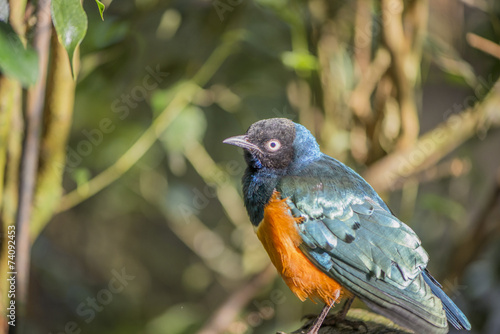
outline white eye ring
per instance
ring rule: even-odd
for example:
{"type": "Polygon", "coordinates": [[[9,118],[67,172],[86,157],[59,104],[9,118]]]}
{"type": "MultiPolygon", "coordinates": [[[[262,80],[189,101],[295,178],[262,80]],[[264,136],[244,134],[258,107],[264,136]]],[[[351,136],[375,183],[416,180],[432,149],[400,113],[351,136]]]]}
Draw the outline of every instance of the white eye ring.
{"type": "Polygon", "coordinates": [[[276,152],[277,151],[281,148],[281,144],[279,140],[275,139],[271,139],[266,143],[266,147],[268,151],[272,152],[276,152]]]}

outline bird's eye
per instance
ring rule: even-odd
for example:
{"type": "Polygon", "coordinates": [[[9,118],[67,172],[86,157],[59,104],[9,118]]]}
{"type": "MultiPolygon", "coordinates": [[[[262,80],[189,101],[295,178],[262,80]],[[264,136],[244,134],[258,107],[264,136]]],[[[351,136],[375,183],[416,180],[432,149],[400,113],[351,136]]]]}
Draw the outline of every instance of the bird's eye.
{"type": "Polygon", "coordinates": [[[275,152],[281,148],[281,144],[279,140],[275,139],[272,139],[267,142],[266,147],[268,151],[275,152]]]}

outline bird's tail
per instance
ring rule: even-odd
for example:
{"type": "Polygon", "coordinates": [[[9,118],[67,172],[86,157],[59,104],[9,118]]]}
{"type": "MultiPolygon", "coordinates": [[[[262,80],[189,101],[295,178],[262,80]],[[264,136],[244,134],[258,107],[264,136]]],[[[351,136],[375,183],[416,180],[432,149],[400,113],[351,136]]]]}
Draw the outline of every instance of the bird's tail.
{"type": "Polygon", "coordinates": [[[406,289],[399,289],[381,280],[366,279],[366,274],[352,270],[348,271],[335,262],[330,272],[342,285],[359,298],[372,310],[390,319],[400,325],[413,330],[417,333],[426,333],[441,334],[448,333],[447,319],[455,328],[470,329],[470,325],[466,318],[458,308],[440,288],[438,284],[425,269],[406,289]]]}
{"type": "Polygon", "coordinates": [[[417,276],[413,283],[406,289],[399,289],[381,280],[367,279],[365,274],[352,270],[345,270],[344,267],[335,263],[330,271],[333,275],[343,286],[360,299],[372,310],[390,319],[400,325],[419,333],[443,334],[448,333],[448,326],[445,312],[438,297],[432,293],[431,289],[425,281],[422,275],[417,276]]]}
{"type": "Polygon", "coordinates": [[[471,326],[467,318],[459,308],[455,304],[446,294],[441,288],[443,287],[434,279],[426,269],[422,274],[424,279],[431,289],[432,293],[436,295],[441,301],[447,317],[448,321],[457,329],[463,329],[470,330],[471,326]]]}
{"type": "MultiPolygon", "coordinates": [[[[345,288],[365,303],[370,309],[390,319],[400,325],[419,333],[443,334],[448,333],[448,321],[457,329],[471,329],[470,324],[465,316],[444,292],[439,284],[425,268],[417,274],[408,286],[401,288],[382,279],[367,277],[366,273],[348,265],[336,257],[332,262],[328,274],[345,288]]],[[[319,267],[321,266],[317,257],[313,257],[311,251],[306,249],[304,253],[308,255],[309,259],[319,267]]],[[[308,245],[302,244],[301,248],[305,249],[308,245]]]]}

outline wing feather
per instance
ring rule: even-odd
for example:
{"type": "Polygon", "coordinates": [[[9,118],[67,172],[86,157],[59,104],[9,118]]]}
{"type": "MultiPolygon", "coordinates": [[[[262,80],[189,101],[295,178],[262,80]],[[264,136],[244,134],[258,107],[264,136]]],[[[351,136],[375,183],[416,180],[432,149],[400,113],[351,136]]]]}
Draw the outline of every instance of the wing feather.
{"type": "Polygon", "coordinates": [[[277,189],[287,201],[293,216],[302,218],[297,227],[304,241],[300,249],[322,270],[344,286],[365,302],[369,307],[406,327],[432,333],[447,333],[447,321],[440,299],[434,295],[422,275],[429,259],[416,234],[407,226],[395,217],[375,192],[362,178],[349,168],[334,159],[325,156],[322,160],[305,170],[293,171],[281,179],[277,189]]]}

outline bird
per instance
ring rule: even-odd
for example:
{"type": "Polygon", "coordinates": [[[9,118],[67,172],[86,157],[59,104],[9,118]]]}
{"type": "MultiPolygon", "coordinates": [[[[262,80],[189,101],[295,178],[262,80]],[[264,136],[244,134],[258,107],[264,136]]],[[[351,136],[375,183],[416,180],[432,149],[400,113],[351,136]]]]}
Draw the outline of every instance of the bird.
{"type": "Polygon", "coordinates": [[[224,139],[223,143],[243,148],[247,166],[242,179],[244,202],[250,220],[256,233],[281,277],[295,295],[302,301],[307,299],[325,304],[321,312],[307,328],[307,334],[317,334],[330,310],[337,303],[346,300],[341,318],[345,317],[352,300],[357,297],[373,311],[388,318],[397,324],[419,333],[448,333],[448,322],[458,330],[470,330],[471,326],[466,316],[444,292],[439,282],[433,278],[427,268],[429,257],[416,233],[408,226],[396,217],[374,189],[355,171],[341,162],[321,152],[315,137],[302,125],[285,118],[269,118],[252,123],[245,134],[224,139]]]}

